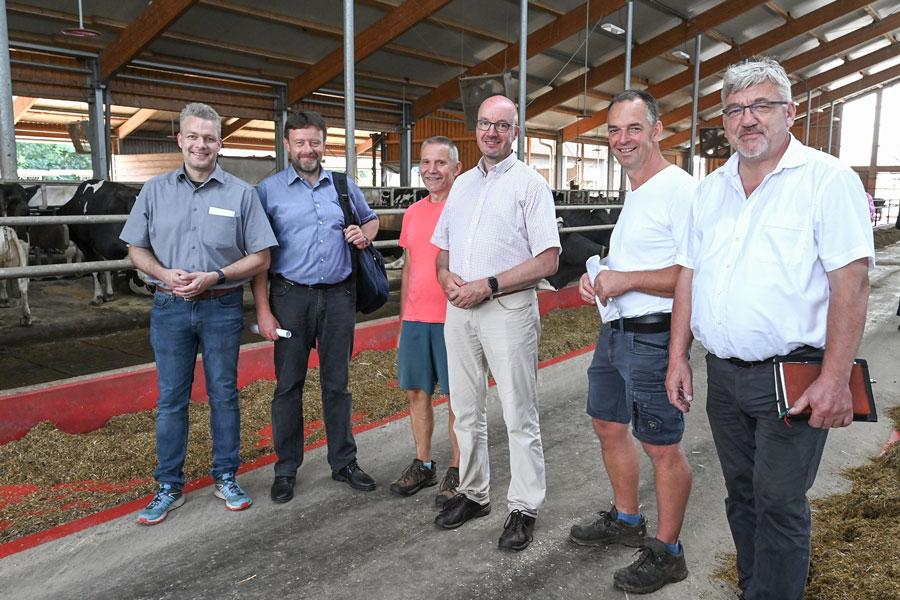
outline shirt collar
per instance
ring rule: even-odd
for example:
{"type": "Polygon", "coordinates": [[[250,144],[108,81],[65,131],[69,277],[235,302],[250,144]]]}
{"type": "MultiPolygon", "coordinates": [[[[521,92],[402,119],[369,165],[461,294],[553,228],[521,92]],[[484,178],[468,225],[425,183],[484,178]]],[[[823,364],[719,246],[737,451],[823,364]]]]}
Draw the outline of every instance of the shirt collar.
{"type": "MultiPolygon", "coordinates": [[[[516,162],[518,160],[516,152],[513,151],[502,161],[496,164],[491,170],[495,171],[498,174],[506,173],[516,162]]],[[[477,165],[478,168],[482,175],[487,176],[490,170],[486,170],[484,166],[484,157],[482,156],[477,165]]]]}
{"type": "MultiPolygon", "coordinates": [[[[201,184],[201,187],[211,180],[215,180],[220,183],[224,183],[225,175],[224,171],[217,162],[212,173],[206,181],[201,184]]],[[[184,163],[181,166],[176,172],[176,177],[191,181],[190,177],[186,170],[184,163]]]]}
{"type": "MultiPolygon", "coordinates": [[[[293,165],[289,165],[285,172],[287,179],[287,185],[289,186],[298,180],[302,180],[305,184],[306,181],[296,170],[293,165]]],[[[325,180],[332,182],[332,174],[323,167],[320,167],[320,173],[315,186],[311,186],[314,188],[318,187],[325,180]]]]}
{"type": "MultiPolygon", "coordinates": [[[[804,150],[804,145],[789,132],[790,139],[788,147],[776,166],[769,175],[773,175],[785,169],[795,168],[803,165],[807,162],[804,150]]],[[[721,170],[723,174],[734,179],[739,179],[739,155],[736,151],[728,160],[721,170]]]]}

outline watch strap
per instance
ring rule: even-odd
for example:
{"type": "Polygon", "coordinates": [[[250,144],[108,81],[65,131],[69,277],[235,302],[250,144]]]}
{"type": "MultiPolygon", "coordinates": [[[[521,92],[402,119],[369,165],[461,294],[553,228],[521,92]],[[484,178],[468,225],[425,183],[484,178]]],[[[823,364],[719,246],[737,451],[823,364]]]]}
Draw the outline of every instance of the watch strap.
{"type": "Polygon", "coordinates": [[[213,271],[217,274],[218,278],[216,285],[220,285],[226,282],[227,279],[225,274],[224,273],[221,269],[216,269],[213,271]]]}

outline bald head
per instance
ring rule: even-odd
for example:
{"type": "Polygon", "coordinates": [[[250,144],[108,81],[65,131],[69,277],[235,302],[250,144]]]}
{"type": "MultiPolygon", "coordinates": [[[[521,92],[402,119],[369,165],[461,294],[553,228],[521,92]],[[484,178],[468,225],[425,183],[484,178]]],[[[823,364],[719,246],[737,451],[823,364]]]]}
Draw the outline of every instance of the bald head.
{"type": "Polygon", "coordinates": [[[479,148],[482,152],[485,167],[489,168],[504,160],[511,154],[512,142],[517,138],[519,131],[517,124],[517,112],[516,105],[507,97],[500,95],[495,95],[484,100],[479,108],[476,138],[479,148]]]}

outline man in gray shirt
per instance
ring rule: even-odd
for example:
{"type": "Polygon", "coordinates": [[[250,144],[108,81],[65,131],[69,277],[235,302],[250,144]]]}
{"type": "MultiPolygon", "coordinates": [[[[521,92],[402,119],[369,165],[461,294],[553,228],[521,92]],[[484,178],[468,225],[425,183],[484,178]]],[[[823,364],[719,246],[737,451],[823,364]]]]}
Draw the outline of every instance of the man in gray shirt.
{"type": "Polygon", "coordinates": [[[169,511],[183,504],[184,464],[188,435],[188,408],[198,346],[202,346],[204,371],[211,413],[212,451],[212,475],[215,480],[215,495],[224,500],[227,510],[243,510],[253,502],[234,479],[240,462],[240,418],[237,385],[237,365],[243,321],[243,284],[270,265],[269,249],[277,243],[254,188],[224,171],[215,163],[221,146],[221,119],[214,109],[204,104],[192,103],[182,109],[177,139],[185,160],[182,168],[145,182],[120,236],[129,246],[129,257],[156,287],[151,315],[151,342],[156,357],[158,390],[156,426],[157,464],[154,476],[160,487],[151,502],[139,513],[138,522],[149,526],[163,521],[169,511]]]}

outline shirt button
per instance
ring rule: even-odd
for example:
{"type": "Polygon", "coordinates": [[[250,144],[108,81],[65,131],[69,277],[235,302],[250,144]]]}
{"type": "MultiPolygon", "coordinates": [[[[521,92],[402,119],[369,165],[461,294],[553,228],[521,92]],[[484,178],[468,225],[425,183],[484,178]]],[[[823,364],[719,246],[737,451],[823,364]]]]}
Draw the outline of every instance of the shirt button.
{"type": "Polygon", "coordinates": [[[323,240],[319,240],[320,245],[322,242],[323,244],[323,240]]]}
{"type": "Polygon", "coordinates": [[[326,259],[322,258],[321,257],[320,262],[324,262],[324,260],[326,259]]]}
{"type": "Polygon", "coordinates": [[[193,250],[196,249],[196,246],[191,246],[192,251],[193,250]]]}
{"type": "Polygon", "coordinates": [[[322,222],[324,221],[320,220],[317,222],[321,225],[324,223],[322,222]]]}

